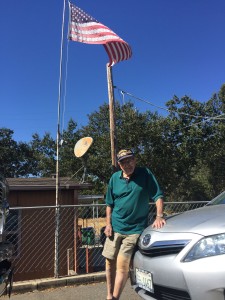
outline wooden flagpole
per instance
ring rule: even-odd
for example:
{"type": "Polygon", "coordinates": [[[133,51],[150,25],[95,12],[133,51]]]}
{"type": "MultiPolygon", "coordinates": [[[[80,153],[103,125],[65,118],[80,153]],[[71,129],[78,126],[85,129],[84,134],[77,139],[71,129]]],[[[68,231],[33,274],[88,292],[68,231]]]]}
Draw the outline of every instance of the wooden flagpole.
{"type": "Polygon", "coordinates": [[[107,71],[107,77],[108,87],[109,107],[110,127],[110,135],[111,147],[111,151],[112,169],[113,173],[117,170],[117,166],[116,153],[117,149],[116,136],[115,116],[115,104],[114,97],[113,82],[112,71],[112,67],[108,64],[106,65],[107,71]]]}

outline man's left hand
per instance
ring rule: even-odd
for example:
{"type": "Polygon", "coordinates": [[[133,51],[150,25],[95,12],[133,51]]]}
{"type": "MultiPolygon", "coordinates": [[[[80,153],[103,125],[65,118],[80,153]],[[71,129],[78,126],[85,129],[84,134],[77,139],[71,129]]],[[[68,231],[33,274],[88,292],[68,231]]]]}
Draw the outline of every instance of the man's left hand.
{"type": "Polygon", "coordinates": [[[156,217],[156,218],[153,224],[152,223],[152,228],[160,229],[161,228],[166,224],[166,220],[162,217],[156,217]]]}

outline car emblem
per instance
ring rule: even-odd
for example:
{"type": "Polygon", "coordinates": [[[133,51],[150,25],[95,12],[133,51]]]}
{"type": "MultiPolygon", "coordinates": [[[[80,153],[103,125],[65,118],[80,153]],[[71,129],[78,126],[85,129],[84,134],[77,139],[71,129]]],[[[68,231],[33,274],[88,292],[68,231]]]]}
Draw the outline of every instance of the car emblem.
{"type": "Polygon", "coordinates": [[[142,245],[146,247],[147,246],[150,244],[151,239],[151,235],[150,234],[146,234],[143,238],[142,241],[142,245]]]}

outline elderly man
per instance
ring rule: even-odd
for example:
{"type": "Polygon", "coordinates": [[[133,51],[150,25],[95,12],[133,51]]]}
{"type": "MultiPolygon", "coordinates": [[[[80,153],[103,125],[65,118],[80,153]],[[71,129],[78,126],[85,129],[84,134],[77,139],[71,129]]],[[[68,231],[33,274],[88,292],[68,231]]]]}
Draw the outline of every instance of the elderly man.
{"type": "Polygon", "coordinates": [[[106,240],[102,254],[106,259],[107,299],[119,299],[128,277],[130,261],[138,239],[142,231],[148,226],[149,200],[154,201],[156,205],[156,218],[152,225],[154,228],[161,228],[166,223],[163,217],[163,194],[156,179],[152,173],[148,168],[136,167],[136,159],[132,150],[128,149],[122,149],[117,155],[117,160],[121,170],[113,174],[109,182],[106,198],[106,226],[105,230],[106,240]]]}

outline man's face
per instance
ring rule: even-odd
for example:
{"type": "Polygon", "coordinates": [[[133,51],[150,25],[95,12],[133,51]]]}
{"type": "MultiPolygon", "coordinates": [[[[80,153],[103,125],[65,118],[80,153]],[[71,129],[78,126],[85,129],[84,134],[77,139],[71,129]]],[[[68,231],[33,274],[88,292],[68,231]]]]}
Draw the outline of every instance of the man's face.
{"type": "Polygon", "coordinates": [[[124,174],[130,176],[134,171],[136,165],[136,161],[135,157],[129,157],[124,159],[119,162],[118,163],[124,174]]]}

